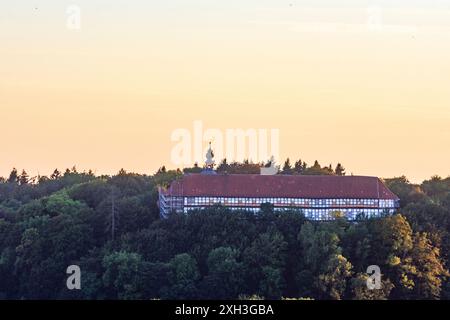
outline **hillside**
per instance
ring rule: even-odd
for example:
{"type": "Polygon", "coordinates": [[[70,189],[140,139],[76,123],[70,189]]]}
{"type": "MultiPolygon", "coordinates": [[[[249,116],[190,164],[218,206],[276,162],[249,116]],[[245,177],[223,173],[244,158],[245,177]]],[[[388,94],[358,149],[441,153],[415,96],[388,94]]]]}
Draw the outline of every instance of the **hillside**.
{"type": "Polygon", "coordinates": [[[62,174],[57,171],[50,177],[40,177],[32,181],[25,175],[13,171],[9,179],[1,179],[0,187],[0,298],[13,299],[191,299],[204,298],[229,299],[256,295],[263,298],[366,299],[450,299],[448,275],[450,246],[450,178],[433,177],[419,185],[410,184],[405,177],[386,179],[385,184],[402,199],[400,212],[394,216],[351,223],[339,218],[332,222],[320,223],[307,221],[300,212],[274,213],[270,207],[263,207],[261,213],[254,215],[244,212],[230,212],[222,206],[160,221],[157,205],[157,186],[167,184],[182,172],[163,168],[154,175],[147,176],[122,171],[114,176],[95,176],[92,172],[78,173],[75,168],[62,174]],[[369,290],[365,287],[367,266],[376,264],[381,267],[383,286],[381,290],[369,290]],[[70,291],[66,288],[67,266],[80,265],[82,289],[70,291]]]}

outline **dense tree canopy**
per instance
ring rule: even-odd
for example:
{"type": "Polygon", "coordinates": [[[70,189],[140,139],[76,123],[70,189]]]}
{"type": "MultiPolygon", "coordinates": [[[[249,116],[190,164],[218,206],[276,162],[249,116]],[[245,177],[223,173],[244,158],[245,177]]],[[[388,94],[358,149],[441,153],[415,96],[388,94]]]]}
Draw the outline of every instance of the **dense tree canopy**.
{"type": "MultiPolygon", "coordinates": [[[[429,299],[450,298],[449,269],[450,235],[450,178],[433,177],[419,185],[411,184],[405,177],[386,179],[386,183],[401,199],[401,211],[393,216],[349,222],[338,215],[332,222],[310,222],[298,211],[274,212],[273,207],[266,204],[258,214],[234,211],[218,206],[160,220],[157,204],[159,186],[166,186],[183,173],[179,170],[168,170],[163,167],[151,176],[133,174],[122,170],[115,176],[96,176],[91,172],[79,173],[75,167],[62,173],[56,169],[50,177],[29,177],[26,171],[13,170],[8,178],[0,180],[0,298],[13,299],[218,299],[234,299],[240,297],[338,299],[429,299]],[[81,267],[81,290],[68,290],[66,286],[66,268],[73,263],[81,267]],[[370,291],[366,285],[368,277],[366,270],[369,265],[378,265],[382,273],[382,289],[370,291]]],[[[346,174],[343,165],[323,167],[317,162],[311,167],[299,160],[284,162],[282,174],[346,174]]],[[[225,160],[219,166],[219,171],[231,173],[257,173],[262,164],[242,163],[229,163],[225,160]]],[[[196,167],[184,169],[188,173],[202,170],[196,167]]]]}

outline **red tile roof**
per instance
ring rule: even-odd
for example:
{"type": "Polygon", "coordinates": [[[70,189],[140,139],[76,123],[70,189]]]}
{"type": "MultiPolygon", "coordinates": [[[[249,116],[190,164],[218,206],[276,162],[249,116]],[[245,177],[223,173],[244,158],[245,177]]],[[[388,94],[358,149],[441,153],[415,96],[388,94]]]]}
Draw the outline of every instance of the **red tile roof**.
{"type": "Polygon", "coordinates": [[[376,177],[360,176],[329,176],[317,175],[313,176],[301,175],[273,175],[241,174],[219,174],[215,175],[193,174],[186,174],[180,179],[173,182],[166,193],[176,196],[243,197],[276,197],[299,198],[358,198],[381,199],[389,199],[398,200],[398,197],[387,188],[380,179],[376,177]]]}

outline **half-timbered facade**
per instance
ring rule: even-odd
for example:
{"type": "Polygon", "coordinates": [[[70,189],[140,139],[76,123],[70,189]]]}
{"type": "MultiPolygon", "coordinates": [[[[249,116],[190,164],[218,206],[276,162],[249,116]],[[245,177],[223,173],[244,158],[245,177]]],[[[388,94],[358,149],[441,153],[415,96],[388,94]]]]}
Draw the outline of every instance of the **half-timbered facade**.
{"type": "Polygon", "coordinates": [[[200,209],[219,204],[234,210],[238,209],[254,212],[259,211],[262,204],[268,203],[272,204],[275,210],[295,209],[301,210],[306,217],[313,220],[330,220],[338,210],[351,221],[359,216],[374,217],[394,213],[399,205],[399,198],[387,188],[379,178],[364,176],[317,176],[295,175],[267,175],[245,174],[187,174],[175,181],[166,189],[160,189],[159,198],[160,214],[162,218],[166,218],[173,212],[182,212],[186,213],[194,209],[200,209]]]}

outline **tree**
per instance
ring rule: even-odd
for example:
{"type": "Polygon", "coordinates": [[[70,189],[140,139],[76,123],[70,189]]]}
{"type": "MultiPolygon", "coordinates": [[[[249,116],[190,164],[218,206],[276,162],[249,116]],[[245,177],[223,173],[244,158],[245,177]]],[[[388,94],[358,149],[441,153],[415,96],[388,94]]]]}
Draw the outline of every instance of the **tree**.
{"type": "Polygon", "coordinates": [[[28,184],[29,180],[29,177],[26,171],[24,170],[23,169],[21,175],[17,178],[19,185],[24,185],[28,184]]]}
{"type": "Polygon", "coordinates": [[[162,167],[158,169],[157,173],[166,173],[167,171],[165,166],[162,166],[162,167]]]}
{"type": "Polygon", "coordinates": [[[345,175],[345,168],[340,164],[342,163],[338,163],[335,169],[335,174],[339,176],[341,176],[345,175]]]}
{"type": "Polygon", "coordinates": [[[140,299],[142,296],[140,290],[140,273],[143,262],[141,256],[135,253],[123,251],[118,252],[114,252],[104,257],[102,264],[105,270],[102,279],[104,285],[110,293],[112,298],[125,299],[140,299]]]}
{"type": "Polygon", "coordinates": [[[391,294],[391,298],[402,299],[410,298],[414,286],[413,275],[415,271],[415,267],[412,263],[410,253],[413,247],[413,233],[411,228],[404,216],[399,214],[387,217],[383,219],[371,221],[368,228],[373,236],[371,243],[371,252],[370,256],[373,263],[379,265],[383,273],[395,284],[391,294]]]}
{"type": "Polygon", "coordinates": [[[347,280],[351,277],[352,273],[352,265],[346,258],[339,254],[335,254],[330,257],[326,265],[325,269],[323,273],[319,275],[318,286],[322,294],[322,298],[329,299],[338,300],[342,299],[346,289],[347,280]]]}
{"type": "Polygon", "coordinates": [[[366,273],[358,273],[351,279],[350,284],[351,282],[352,299],[357,300],[387,300],[393,287],[393,285],[389,279],[383,279],[382,277],[381,284],[381,289],[371,290],[367,287],[367,281],[369,277],[366,273]]]}
{"type": "Polygon", "coordinates": [[[220,247],[211,251],[208,256],[207,261],[208,273],[202,284],[203,297],[210,299],[236,299],[241,292],[244,283],[243,272],[243,264],[238,261],[239,255],[239,250],[228,247],[220,247]]]}
{"type": "Polygon", "coordinates": [[[332,164],[329,164],[329,165],[326,169],[330,175],[333,175],[335,173],[332,167],[332,164]]]}
{"type": "Polygon", "coordinates": [[[221,163],[221,164],[217,170],[219,173],[240,174],[259,174],[260,172],[260,168],[264,165],[260,163],[254,163],[246,159],[242,163],[234,162],[227,164],[221,163]]]}
{"type": "Polygon", "coordinates": [[[93,209],[97,209],[102,202],[106,199],[111,196],[111,186],[104,180],[97,179],[84,183],[78,184],[68,189],[67,193],[71,199],[83,202],[93,209]]]}
{"type": "Polygon", "coordinates": [[[197,282],[200,278],[200,274],[198,269],[196,260],[190,255],[186,253],[183,253],[175,256],[169,263],[169,272],[168,276],[169,286],[162,289],[162,297],[168,299],[189,299],[197,297],[197,282]]]}
{"type": "Polygon", "coordinates": [[[147,261],[142,264],[141,268],[141,272],[142,280],[140,290],[141,290],[143,299],[157,299],[161,298],[161,292],[162,288],[167,288],[169,284],[168,280],[168,276],[170,271],[170,267],[167,263],[157,262],[147,262],[147,261]]]}
{"type": "Polygon", "coordinates": [[[116,215],[121,224],[118,227],[118,232],[121,234],[129,232],[134,232],[145,228],[149,226],[153,222],[154,218],[149,207],[145,205],[145,203],[141,197],[133,196],[135,197],[125,197],[117,200],[115,205],[117,211],[116,215]]]}
{"type": "Polygon", "coordinates": [[[368,263],[371,259],[371,234],[365,222],[363,222],[350,225],[349,227],[342,236],[341,242],[344,256],[348,258],[352,263],[355,272],[360,272],[365,273],[368,263]]]}
{"type": "Polygon", "coordinates": [[[285,251],[287,243],[284,241],[284,237],[276,228],[271,228],[263,233],[255,239],[250,247],[245,251],[244,258],[249,265],[260,267],[267,265],[277,268],[283,267],[285,263],[286,253],[285,251]]]}
{"type": "Polygon", "coordinates": [[[293,170],[292,172],[292,167],[290,161],[290,160],[288,157],[284,163],[282,170],[282,174],[292,174],[293,170]]]}
{"type": "Polygon", "coordinates": [[[197,162],[196,162],[193,167],[189,168],[185,168],[183,169],[183,173],[201,173],[203,169],[200,167],[199,166],[197,162]]]}
{"type": "Polygon", "coordinates": [[[276,162],[274,156],[271,156],[269,160],[268,159],[264,165],[264,167],[268,168],[273,166],[274,168],[276,164],[276,162]]]}
{"type": "Polygon", "coordinates": [[[321,167],[318,161],[316,160],[315,159],[314,165],[311,167],[314,169],[320,170],[321,168],[321,167]]]}
{"type": "Polygon", "coordinates": [[[315,293],[315,277],[313,273],[309,270],[305,268],[306,269],[302,269],[296,274],[295,279],[296,284],[298,289],[297,296],[302,297],[313,297],[315,293]]]}
{"type": "Polygon", "coordinates": [[[21,281],[20,281],[17,289],[18,291],[18,295],[28,299],[36,299],[45,297],[47,293],[39,289],[48,277],[47,271],[42,268],[44,244],[41,228],[42,230],[42,224],[47,223],[47,219],[42,218],[37,226],[31,226],[23,232],[20,242],[15,249],[16,257],[14,265],[14,273],[16,276],[20,276],[21,281]]]}
{"type": "Polygon", "coordinates": [[[296,174],[302,174],[304,171],[304,166],[302,160],[301,161],[300,159],[296,161],[294,165],[293,172],[296,174]]]}
{"type": "Polygon", "coordinates": [[[262,279],[259,285],[259,291],[261,295],[268,299],[280,299],[285,285],[282,272],[282,269],[278,268],[274,268],[270,266],[266,266],[262,268],[262,279]]]}
{"type": "Polygon", "coordinates": [[[338,244],[339,242],[338,234],[324,230],[322,225],[317,231],[310,222],[306,222],[302,227],[298,236],[302,246],[305,264],[312,273],[317,275],[321,273],[332,255],[336,255],[341,253],[341,249],[338,244]]]}
{"type": "MultiPolygon", "coordinates": [[[[304,259],[303,268],[304,270],[299,273],[297,277],[298,281],[306,280],[309,284],[310,290],[303,288],[300,293],[303,297],[311,292],[313,296],[328,299],[342,299],[346,288],[347,279],[351,276],[352,265],[342,254],[342,250],[339,246],[339,238],[338,234],[343,232],[340,228],[339,222],[334,225],[326,225],[322,224],[315,227],[310,222],[306,222],[302,227],[298,236],[302,246],[304,259]]],[[[301,282],[298,287],[302,288],[301,282]]]]}
{"type": "MultiPolygon", "coordinates": [[[[38,184],[31,180],[19,187],[20,175],[14,169],[7,183],[0,183],[0,299],[193,299],[206,298],[229,299],[256,297],[275,299],[282,297],[324,299],[450,299],[450,283],[447,269],[450,264],[450,178],[433,177],[419,185],[410,183],[405,177],[384,180],[401,198],[402,214],[373,219],[360,218],[355,224],[333,214],[333,220],[326,222],[308,221],[299,210],[275,210],[272,204],[262,204],[260,212],[233,211],[220,205],[194,211],[189,214],[176,214],[167,219],[159,219],[158,187],[168,185],[182,174],[180,170],[168,170],[149,176],[123,171],[113,176],[96,176],[88,172],[75,173],[70,170],[63,176],[56,170],[50,179],[40,178],[38,184]],[[68,290],[65,285],[67,265],[78,264],[82,270],[82,290],[68,290]],[[366,270],[369,265],[378,265],[382,273],[382,290],[368,290],[366,283],[368,276],[366,270]],[[111,241],[110,230],[112,205],[111,188],[115,188],[116,226],[115,242],[111,241]]],[[[246,162],[228,164],[230,173],[256,173],[263,164],[246,162]]],[[[330,168],[317,165],[307,168],[305,163],[298,160],[292,171],[301,170],[302,174],[330,174],[330,168]]]]}
{"type": "Polygon", "coordinates": [[[401,199],[400,204],[402,209],[410,203],[418,201],[424,199],[426,196],[419,186],[411,184],[405,176],[400,176],[402,177],[398,177],[390,179],[385,179],[384,181],[387,187],[401,199]]]}
{"type": "Polygon", "coordinates": [[[221,162],[217,168],[217,172],[224,173],[228,173],[230,166],[228,163],[226,158],[224,158],[221,162]]]}
{"type": "Polygon", "coordinates": [[[7,183],[17,183],[18,181],[18,172],[16,168],[13,168],[13,170],[11,172],[7,181],[9,182],[7,183]]]}
{"type": "Polygon", "coordinates": [[[58,180],[61,176],[61,174],[58,169],[55,169],[52,174],[51,173],[50,179],[54,180],[58,180]]]}
{"type": "Polygon", "coordinates": [[[415,271],[413,278],[414,284],[414,294],[416,299],[439,299],[442,285],[442,280],[449,275],[448,271],[445,268],[440,258],[440,254],[439,249],[433,246],[428,238],[426,233],[414,233],[414,244],[411,251],[412,262],[415,267],[415,271]]]}
{"type": "Polygon", "coordinates": [[[424,181],[421,186],[421,187],[428,196],[440,199],[444,196],[448,194],[450,185],[450,177],[444,179],[439,176],[435,175],[436,176],[432,176],[429,180],[424,181]]]}
{"type": "Polygon", "coordinates": [[[49,182],[49,178],[46,176],[39,176],[37,181],[39,185],[40,184],[43,184],[47,182],[48,180],[49,182]]]}
{"type": "Polygon", "coordinates": [[[334,175],[334,172],[330,166],[322,168],[317,160],[315,160],[314,165],[305,169],[303,174],[310,175],[334,175]]]}
{"type": "Polygon", "coordinates": [[[450,229],[450,210],[446,209],[445,206],[439,204],[435,201],[433,201],[427,197],[422,200],[407,205],[404,210],[404,216],[406,217],[412,228],[416,232],[426,232],[429,239],[432,243],[442,249],[443,257],[446,258],[450,251],[449,233],[446,231],[450,229]]]}
{"type": "Polygon", "coordinates": [[[88,208],[84,203],[71,199],[66,191],[60,191],[62,192],[55,193],[50,196],[46,198],[42,199],[45,209],[46,214],[50,215],[51,217],[61,215],[74,215],[78,214],[82,210],[87,210],[88,208]]]}

